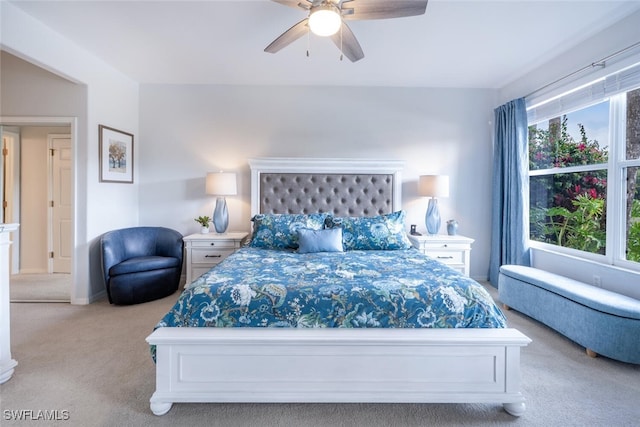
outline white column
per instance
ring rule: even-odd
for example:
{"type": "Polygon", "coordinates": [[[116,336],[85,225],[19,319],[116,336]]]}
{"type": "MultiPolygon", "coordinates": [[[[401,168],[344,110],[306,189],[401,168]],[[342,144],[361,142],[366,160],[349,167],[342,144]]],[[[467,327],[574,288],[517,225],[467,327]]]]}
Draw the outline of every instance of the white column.
{"type": "Polygon", "coordinates": [[[18,229],[19,224],[0,224],[0,384],[9,380],[13,374],[17,361],[11,358],[10,337],[10,290],[9,286],[10,282],[10,263],[9,250],[11,243],[9,237],[9,233],[18,229]]]}

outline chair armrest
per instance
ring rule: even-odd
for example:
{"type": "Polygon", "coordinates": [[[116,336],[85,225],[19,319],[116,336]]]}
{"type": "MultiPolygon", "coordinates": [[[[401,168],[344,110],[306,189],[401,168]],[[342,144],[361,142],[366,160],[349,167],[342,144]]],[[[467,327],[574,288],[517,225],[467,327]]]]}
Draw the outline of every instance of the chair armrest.
{"type": "Polygon", "coordinates": [[[100,238],[101,254],[101,264],[103,276],[105,280],[105,285],[109,279],[109,272],[110,268],[126,259],[126,254],[125,247],[119,232],[116,231],[106,233],[100,238]]]}

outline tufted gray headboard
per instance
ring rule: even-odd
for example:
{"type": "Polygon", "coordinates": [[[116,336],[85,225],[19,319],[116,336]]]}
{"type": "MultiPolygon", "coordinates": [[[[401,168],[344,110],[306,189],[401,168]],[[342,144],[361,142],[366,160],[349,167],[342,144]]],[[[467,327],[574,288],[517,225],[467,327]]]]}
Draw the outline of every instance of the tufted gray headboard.
{"type": "Polygon", "coordinates": [[[329,212],[339,216],[371,216],[388,213],[401,209],[401,177],[402,161],[388,160],[332,159],[289,158],[263,158],[249,160],[252,178],[251,199],[251,215],[258,213],[302,213],[329,212]]]}

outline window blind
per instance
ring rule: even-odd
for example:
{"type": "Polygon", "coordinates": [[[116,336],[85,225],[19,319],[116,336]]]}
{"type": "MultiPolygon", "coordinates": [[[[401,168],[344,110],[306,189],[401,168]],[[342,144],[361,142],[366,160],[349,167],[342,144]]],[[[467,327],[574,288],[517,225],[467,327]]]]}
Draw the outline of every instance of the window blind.
{"type": "Polygon", "coordinates": [[[526,97],[527,108],[528,122],[531,124],[552,118],[587,106],[601,101],[611,96],[640,87],[640,62],[608,75],[597,79],[589,83],[567,91],[563,94],[553,97],[547,100],[526,97]]]}

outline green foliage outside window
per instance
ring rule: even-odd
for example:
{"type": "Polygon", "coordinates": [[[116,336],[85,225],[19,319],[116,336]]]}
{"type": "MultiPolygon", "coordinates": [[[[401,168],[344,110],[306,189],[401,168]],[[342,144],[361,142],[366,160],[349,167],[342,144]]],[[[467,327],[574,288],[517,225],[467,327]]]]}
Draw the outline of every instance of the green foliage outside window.
{"type": "Polygon", "coordinates": [[[551,123],[548,130],[544,129],[538,129],[534,126],[529,126],[529,160],[530,170],[534,170],[583,165],[607,163],[608,157],[608,152],[606,148],[601,148],[597,141],[588,139],[584,126],[580,123],[578,126],[581,137],[580,141],[576,141],[568,132],[567,123],[567,116],[565,115],[560,123],[551,123]]]}
{"type": "MultiPolygon", "coordinates": [[[[585,172],[559,173],[549,175],[531,176],[530,181],[530,239],[593,253],[605,254],[606,240],[606,191],[607,181],[606,170],[594,170],[585,172]]],[[[567,132],[567,118],[565,114],[560,121],[551,122],[548,129],[538,129],[534,126],[529,127],[529,158],[530,170],[538,170],[573,166],[606,164],[608,160],[608,151],[606,147],[600,147],[596,140],[589,140],[583,125],[578,123],[581,139],[577,141],[567,132]]],[[[627,260],[640,262],[640,196],[635,194],[631,211],[627,239],[627,260]]],[[[639,184],[636,193],[640,190],[639,184]]]]}
{"type": "MultiPolygon", "coordinates": [[[[606,241],[606,170],[594,170],[594,171],[574,173],[561,173],[532,177],[530,181],[530,204],[531,238],[535,240],[594,253],[604,253],[606,241]]],[[[532,125],[529,129],[529,156],[530,170],[557,168],[581,165],[591,165],[607,163],[608,153],[607,148],[601,148],[597,141],[588,139],[583,125],[577,124],[582,138],[577,142],[567,131],[567,117],[563,116],[562,121],[550,123],[549,129],[538,129],[532,125]]]]}
{"type": "Polygon", "coordinates": [[[627,248],[627,260],[638,262],[640,262],[640,199],[635,199],[633,203],[631,211],[631,224],[628,231],[627,248]]]}
{"type": "Polygon", "coordinates": [[[561,206],[546,208],[535,208],[531,216],[537,220],[536,227],[539,236],[544,236],[546,242],[555,244],[593,253],[603,253],[606,241],[606,235],[602,228],[601,222],[604,214],[604,199],[593,198],[585,194],[580,194],[573,201],[574,208],[571,210],[561,206]]]}

